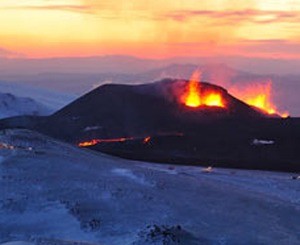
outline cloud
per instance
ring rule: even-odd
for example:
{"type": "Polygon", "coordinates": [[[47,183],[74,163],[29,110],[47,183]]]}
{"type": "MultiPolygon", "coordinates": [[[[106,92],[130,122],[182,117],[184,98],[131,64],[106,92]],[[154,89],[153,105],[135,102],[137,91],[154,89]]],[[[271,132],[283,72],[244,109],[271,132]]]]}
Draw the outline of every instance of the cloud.
{"type": "Polygon", "coordinates": [[[3,7],[0,9],[11,10],[34,10],[41,11],[39,10],[66,11],[82,13],[86,13],[89,14],[94,13],[94,11],[92,7],[87,5],[23,5],[21,6],[7,7],[3,7]]]}
{"type": "Polygon", "coordinates": [[[45,1],[51,4],[27,5],[20,5],[0,7],[2,9],[33,10],[66,11],[97,15],[101,17],[105,17],[105,15],[116,18],[122,18],[122,14],[129,13],[136,17],[150,19],[158,21],[171,19],[172,20],[180,22],[186,22],[193,18],[205,18],[213,20],[222,25],[228,25],[246,22],[258,24],[266,24],[282,22],[295,23],[300,23],[300,11],[274,10],[262,10],[255,8],[255,1],[249,0],[244,5],[240,2],[242,1],[224,0],[220,2],[224,9],[217,10],[207,9],[208,4],[200,3],[192,9],[191,2],[187,1],[182,8],[176,8],[176,2],[169,0],[158,5],[154,2],[139,0],[122,1],[121,3],[115,0],[108,1],[92,0],[83,0],[62,2],[53,0],[54,1],[45,1]],[[226,10],[229,6],[231,7],[237,6],[237,10],[226,10]]]}
{"type": "Polygon", "coordinates": [[[176,20],[175,21],[183,22],[188,20],[192,18],[203,17],[212,19],[225,24],[234,24],[242,22],[250,22],[258,24],[265,24],[283,22],[296,23],[300,23],[300,11],[275,11],[267,10],[247,9],[242,10],[238,10],[230,11],[226,10],[222,11],[202,10],[194,10],[172,11],[168,12],[160,17],[176,20]]]}

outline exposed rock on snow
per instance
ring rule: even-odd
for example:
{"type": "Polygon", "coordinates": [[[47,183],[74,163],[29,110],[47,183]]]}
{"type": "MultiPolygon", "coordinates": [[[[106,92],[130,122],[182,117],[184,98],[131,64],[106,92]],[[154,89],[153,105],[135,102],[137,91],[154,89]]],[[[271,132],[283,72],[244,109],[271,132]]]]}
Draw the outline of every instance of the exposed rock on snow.
{"type": "Polygon", "coordinates": [[[85,132],[97,130],[103,128],[100,126],[89,126],[85,127],[83,131],[85,131],[85,132]]]}
{"type": "Polygon", "coordinates": [[[276,142],[273,140],[266,140],[254,139],[252,142],[253,145],[272,145],[276,142]]]}

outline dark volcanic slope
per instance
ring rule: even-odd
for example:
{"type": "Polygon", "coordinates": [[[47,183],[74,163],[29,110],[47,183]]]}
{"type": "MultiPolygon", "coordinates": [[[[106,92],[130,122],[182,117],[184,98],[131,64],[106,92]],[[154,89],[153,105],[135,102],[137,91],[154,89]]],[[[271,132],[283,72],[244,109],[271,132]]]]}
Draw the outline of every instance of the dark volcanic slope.
{"type": "Polygon", "coordinates": [[[184,92],[187,81],[179,81],[168,79],[156,83],[136,86],[122,85],[104,85],[94,90],[75,101],[53,115],[47,123],[47,126],[43,125],[51,135],[73,142],[81,141],[85,139],[98,138],[135,137],[141,137],[149,135],[154,135],[186,131],[190,129],[191,125],[205,124],[228,118],[235,118],[244,119],[265,117],[265,115],[231,96],[222,88],[203,82],[201,86],[203,91],[208,90],[220,91],[223,96],[226,107],[226,109],[214,107],[188,108],[180,102],[180,97],[184,92]]]}
{"type": "Polygon", "coordinates": [[[217,91],[222,94],[224,100],[225,108],[202,106],[198,108],[190,108],[185,106],[180,99],[184,92],[188,81],[180,81],[168,79],[151,84],[134,86],[124,85],[104,85],[90,92],[49,117],[40,118],[24,117],[14,118],[0,121],[0,127],[4,128],[13,127],[23,127],[33,129],[59,139],[76,144],[98,138],[98,143],[90,148],[100,151],[128,158],[160,162],[168,162],[185,164],[208,165],[226,167],[291,171],[300,171],[300,120],[292,118],[285,119],[273,118],[233,97],[222,88],[208,83],[201,83],[202,91],[217,91]],[[103,142],[102,139],[113,139],[126,137],[122,142],[103,142]],[[144,141],[147,136],[151,137],[144,141]]]}

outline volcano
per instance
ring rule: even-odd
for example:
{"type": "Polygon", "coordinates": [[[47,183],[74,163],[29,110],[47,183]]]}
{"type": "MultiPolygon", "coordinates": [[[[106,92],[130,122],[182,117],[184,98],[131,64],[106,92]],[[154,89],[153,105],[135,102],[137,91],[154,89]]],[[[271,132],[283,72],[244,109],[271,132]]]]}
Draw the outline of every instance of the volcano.
{"type": "Polygon", "coordinates": [[[50,116],[46,117],[18,117],[0,121],[1,128],[22,127],[32,129],[79,146],[131,159],[149,161],[224,167],[293,171],[300,171],[300,120],[296,118],[288,118],[284,119],[247,104],[230,95],[224,88],[204,82],[194,82],[191,86],[191,81],[171,79],[164,80],[144,85],[123,85],[109,84],[98,87],[50,116]],[[200,97],[195,99],[192,94],[201,89],[200,97]]]}
{"type": "Polygon", "coordinates": [[[226,89],[207,83],[201,83],[202,90],[206,93],[211,90],[221,95],[224,101],[224,107],[205,105],[193,108],[185,105],[182,101],[182,96],[189,81],[180,81],[168,79],[162,81],[150,84],[137,86],[121,85],[105,85],[98,88],[85,95],[56,113],[50,117],[50,124],[46,126],[52,134],[72,142],[80,141],[83,139],[88,139],[92,136],[99,138],[140,137],[162,133],[177,132],[187,131],[190,126],[194,125],[205,124],[231,118],[248,119],[263,118],[268,116],[266,114],[236,99],[227,93],[226,89]]]}

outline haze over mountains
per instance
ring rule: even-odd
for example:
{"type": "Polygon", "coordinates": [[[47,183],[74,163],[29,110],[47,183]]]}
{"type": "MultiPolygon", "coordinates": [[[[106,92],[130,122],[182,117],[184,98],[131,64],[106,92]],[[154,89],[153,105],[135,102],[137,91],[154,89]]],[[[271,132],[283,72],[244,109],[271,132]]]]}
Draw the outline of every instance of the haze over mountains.
{"type": "MultiPolygon", "coordinates": [[[[273,99],[275,103],[281,111],[288,111],[292,116],[296,116],[300,115],[300,109],[298,99],[298,95],[300,91],[300,73],[297,75],[297,61],[270,60],[254,59],[238,59],[232,58],[228,59],[198,58],[176,58],[165,60],[153,60],[124,56],[106,56],[102,57],[78,58],[63,58],[32,60],[22,59],[2,60],[0,76],[0,80],[15,84],[14,87],[19,87],[19,84],[26,85],[33,87],[40,87],[49,91],[69,96],[68,102],[100,85],[107,83],[134,84],[147,83],[168,77],[189,79],[194,70],[198,68],[202,71],[202,80],[222,86],[229,90],[233,86],[267,81],[272,79],[273,89],[273,99]],[[293,74],[288,73],[289,68],[293,74]],[[219,63],[223,61],[228,63],[219,63]]],[[[2,92],[11,92],[4,89],[2,92]]]]}
{"type": "Polygon", "coordinates": [[[300,75],[298,68],[300,60],[294,59],[280,59],[275,57],[274,59],[252,58],[239,56],[195,57],[176,57],[165,59],[152,59],[140,58],[132,56],[116,55],[111,55],[109,56],[76,57],[48,58],[41,59],[19,58],[15,58],[11,59],[0,56],[0,71],[1,77],[13,75],[25,75],[49,72],[52,73],[108,73],[112,72],[127,73],[140,73],[152,69],[160,68],[172,64],[209,64],[224,63],[237,69],[244,70],[255,73],[262,74],[293,75],[300,75]]]}

